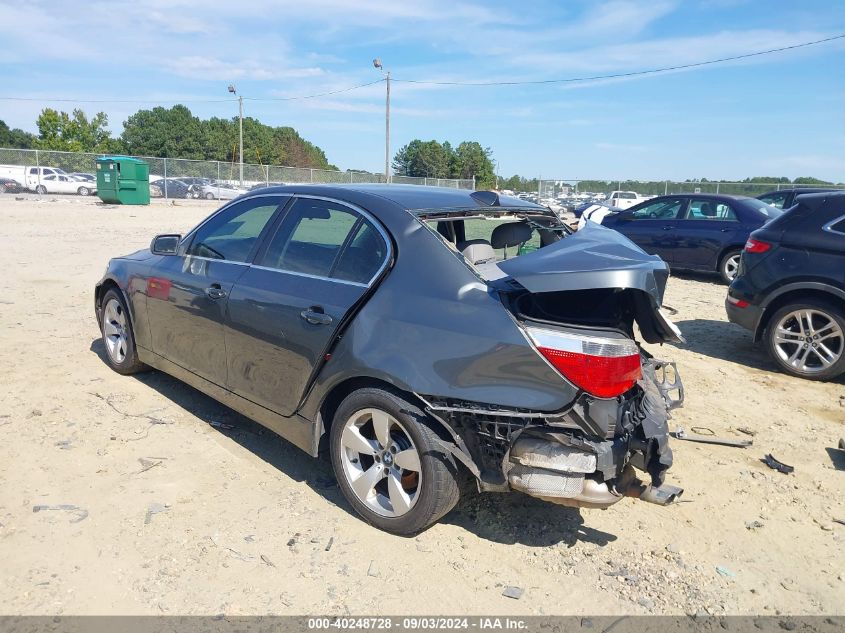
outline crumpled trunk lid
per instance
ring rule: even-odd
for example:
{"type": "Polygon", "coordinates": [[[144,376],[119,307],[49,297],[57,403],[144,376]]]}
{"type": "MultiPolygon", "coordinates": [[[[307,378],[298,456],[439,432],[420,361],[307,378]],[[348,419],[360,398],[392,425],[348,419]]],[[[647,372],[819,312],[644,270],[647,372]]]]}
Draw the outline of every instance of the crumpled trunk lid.
{"type": "Polygon", "coordinates": [[[507,276],[496,280],[495,286],[505,289],[515,283],[529,293],[539,295],[546,304],[557,302],[563,306],[579,300],[574,295],[582,291],[594,292],[603,290],[619,294],[619,300],[628,306],[639,327],[644,339],[650,343],[669,341],[682,342],[683,338],[679,330],[661,310],[662,300],[669,274],[669,267],[660,257],[647,254],[627,238],[613,230],[588,221],[584,228],[536,251],[496,263],[496,267],[507,276]]]}

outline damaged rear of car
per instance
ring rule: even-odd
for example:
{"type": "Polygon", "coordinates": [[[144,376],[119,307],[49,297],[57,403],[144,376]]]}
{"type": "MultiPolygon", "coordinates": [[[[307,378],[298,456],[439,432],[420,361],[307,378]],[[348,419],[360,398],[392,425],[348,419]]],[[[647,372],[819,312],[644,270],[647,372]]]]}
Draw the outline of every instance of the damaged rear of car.
{"type": "MultiPolygon", "coordinates": [[[[615,231],[593,224],[574,234],[551,213],[535,205],[484,194],[473,194],[473,207],[411,209],[417,225],[403,227],[392,270],[353,321],[318,378],[314,391],[325,394],[344,377],[366,374],[398,387],[434,425],[436,447],[476,478],[479,490],[493,492],[519,491],[561,505],[604,509],[627,496],[665,505],[680,497],[682,490],[665,482],[672,461],[667,422],[671,410],[683,403],[683,387],[675,364],[654,358],[637,342],[658,343],[683,340],[679,331],[664,314],[661,303],[669,272],[661,258],[650,256],[615,231]],[[342,376],[332,377],[332,364],[336,369],[342,376]]],[[[365,518],[385,529],[406,533],[397,523],[368,515],[355,507],[365,518]]],[[[337,412],[330,406],[316,411],[325,421],[337,412]]],[[[393,508],[386,494],[383,507],[393,508]]]]}

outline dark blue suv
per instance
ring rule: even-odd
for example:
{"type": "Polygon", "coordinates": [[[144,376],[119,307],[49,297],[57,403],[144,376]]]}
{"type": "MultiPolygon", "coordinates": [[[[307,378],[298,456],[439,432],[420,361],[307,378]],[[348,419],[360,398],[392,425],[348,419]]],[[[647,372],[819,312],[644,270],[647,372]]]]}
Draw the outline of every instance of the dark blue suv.
{"type": "Polygon", "coordinates": [[[785,373],[809,379],[828,380],[845,373],[845,192],[800,195],[795,205],[778,218],[751,234],[742,254],[738,274],[729,288],[726,304],[728,319],[752,331],[755,341],[764,340],[769,354],[785,373]]]}
{"type": "Polygon", "coordinates": [[[718,273],[727,284],[735,277],[742,249],[750,233],[772,218],[780,215],[781,211],[754,198],[739,196],[711,194],[674,194],[651,199],[625,210],[606,216],[601,223],[622,233],[648,253],[658,255],[673,268],[718,273]]]}

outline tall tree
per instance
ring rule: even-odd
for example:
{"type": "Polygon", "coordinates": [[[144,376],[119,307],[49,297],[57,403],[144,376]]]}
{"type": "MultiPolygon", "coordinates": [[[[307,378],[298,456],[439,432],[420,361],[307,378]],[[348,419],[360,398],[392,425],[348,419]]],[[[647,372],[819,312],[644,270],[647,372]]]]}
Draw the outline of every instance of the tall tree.
{"type": "Polygon", "coordinates": [[[107,128],[109,119],[105,113],[99,112],[89,120],[85,113],[80,109],[74,109],[71,114],[49,108],[43,109],[36,122],[39,132],[39,136],[34,143],[38,149],[84,152],[113,151],[114,145],[107,128]]]}
{"type": "Polygon", "coordinates": [[[466,141],[459,144],[454,153],[452,176],[456,178],[466,179],[475,178],[477,188],[491,187],[495,185],[495,176],[494,167],[491,157],[493,151],[489,148],[483,148],[479,143],[472,141],[466,141]]]}
{"type": "Polygon", "coordinates": [[[205,158],[205,151],[202,125],[199,119],[191,114],[190,110],[185,105],[176,105],[170,108],[156,107],[151,110],[140,110],[128,118],[124,123],[124,130],[121,136],[128,152],[134,155],[145,156],[196,159],[205,158]]]}

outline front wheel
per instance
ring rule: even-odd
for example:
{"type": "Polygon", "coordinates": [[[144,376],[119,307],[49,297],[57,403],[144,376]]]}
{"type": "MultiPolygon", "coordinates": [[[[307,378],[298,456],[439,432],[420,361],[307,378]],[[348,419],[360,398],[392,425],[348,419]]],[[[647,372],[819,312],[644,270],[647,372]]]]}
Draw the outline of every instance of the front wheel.
{"type": "Polygon", "coordinates": [[[100,326],[108,364],[118,373],[126,375],[136,373],[147,367],[138,359],[130,318],[124,300],[118,291],[113,288],[105,293],[102,303],[100,326]]]}
{"type": "Polygon", "coordinates": [[[726,284],[730,284],[736,276],[738,271],[741,254],[741,250],[732,250],[725,254],[720,261],[719,268],[719,273],[722,279],[726,284]]]}
{"type": "Polygon", "coordinates": [[[341,403],[334,416],[330,434],[330,453],[335,474],[341,491],[357,513],[369,523],[385,531],[401,535],[412,535],[430,526],[453,508],[459,499],[457,467],[449,454],[440,447],[438,437],[432,427],[433,422],[416,406],[398,395],[381,389],[367,388],[353,392],[341,403]]]}
{"type": "Polygon", "coordinates": [[[840,308],[822,301],[812,300],[799,303],[793,303],[782,307],[772,316],[766,331],[766,342],[769,354],[784,372],[794,376],[815,380],[830,380],[845,372],[845,312],[840,308]]]}
{"type": "Polygon", "coordinates": [[[38,185],[35,189],[35,192],[40,195],[43,195],[47,193],[47,191],[46,187],[42,185],[38,185]]]}
{"type": "Polygon", "coordinates": [[[205,198],[208,200],[213,200],[214,198],[214,194],[210,192],[209,192],[205,194],[205,198]]]}

